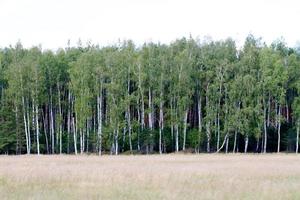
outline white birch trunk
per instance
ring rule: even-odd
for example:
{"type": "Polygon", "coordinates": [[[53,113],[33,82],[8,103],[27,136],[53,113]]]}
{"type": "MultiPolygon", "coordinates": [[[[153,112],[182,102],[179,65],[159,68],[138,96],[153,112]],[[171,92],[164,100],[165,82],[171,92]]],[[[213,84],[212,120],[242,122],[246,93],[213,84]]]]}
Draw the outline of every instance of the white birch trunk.
{"type": "Polygon", "coordinates": [[[58,98],[59,114],[59,151],[61,155],[62,153],[62,115],[61,100],[60,87],[59,82],[57,82],[58,94],[58,98]]]}
{"type": "Polygon", "coordinates": [[[22,95],[22,100],[23,114],[24,126],[25,132],[26,144],[26,148],[27,154],[30,154],[29,141],[28,133],[27,124],[26,114],[25,103],[24,97],[22,95]]]}
{"type": "Polygon", "coordinates": [[[97,98],[97,111],[98,127],[98,139],[99,143],[98,154],[101,155],[102,153],[102,90],[101,88],[97,98]]]}
{"type": "Polygon", "coordinates": [[[202,105],[201,100],[201,96],[199,93],[198,102],[198,149],[199,147],[198,153],[200,150],[201,135],[202,131],[202,117],[201,110],[202,106],[201,103],[202,105]]]}
{"type": "Polygon", "coordinates": [[[281,115],[281,107],[279,104],[278,117],[278,129],[277,130],[278,138],[277,153],[281,152],[280,151],[280,147],[281,135],[281,119],[280,121],[281,115]]]}
{"type": "Polygon", "coordinates": [[[177,122],[175,125],[175,138],[176,146],[175,144],[176,152],[180,151],[179,150],[179,128],[177,122]]]}
{"type": "Polygon", "coordinates": [[[183,120],[184,122],[184,126],[183,129],[184,127],[183,132],[183,152],[185,149],[186,143],[186,139],[187,125],[188,110],[189,109],[187,109],[184,114],[184,120],[183,120]]]}
{"type": "Polygon", "coordinates": [[[264,140],[263,153],[266,153],[267,143],[267,129],[266,114],[267,110],[265,106],[264,109],[264,140]]]}
{"type": "Polygon", "coordinates": [[[77,151],[77,130],[75,125],[75,121],[74,117],[72,117],[72,121],[73,131],[73,136],[74,150],[76,156],[78,152],[77,151]]]}
{"type": "Polygon", "coordinates": [[[160,112],[159,117],[159,151],[161,155],[162,153],[162,132],[164,128],[163,111],[163,102],[162,100],[163,94],[161,90],[160,99],[160,104],[159,108],[160,106],[159,114],[160,112]]]}
{"type": "Polygon", "coordinates": [[[248,144],[249,140],[248,136],[246,133],[245,140],[244,153],[247,153],[248,148],[248,144]]]}
{"type": "Polygon", "coordinates": [[[237,130],[235,130],[234,139],[233,153],[237,152],[236,151],[236,147],[237,137],[237,130]]]}
{"type": "Polygon", "coordinates": [[[298,118],[296,125],[297,123],[296,137],[296,154],[298,154],[299,142],[299,135],[300,125],[300,121],[298,118]]]}
{"type": "Polygon", "coordinates": [[[38,114],[38,103],[36,103],[35,108],[35,114],[36,128],[36,132],[37,146],[37,153],[39,156],[40,152],[39,137],[39,129],[38,114]]]}

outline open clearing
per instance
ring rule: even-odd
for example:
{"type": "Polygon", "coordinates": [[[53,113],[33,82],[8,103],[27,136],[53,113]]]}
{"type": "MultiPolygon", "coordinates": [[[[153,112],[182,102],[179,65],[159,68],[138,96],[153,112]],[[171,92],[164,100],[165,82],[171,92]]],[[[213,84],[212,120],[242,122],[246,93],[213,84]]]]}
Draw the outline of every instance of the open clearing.
{"type": "Polygon", "coordinates": [[[23,156],[0,156],[0,199],[127,199],[227,199],[300,199],[300,156],[289,154],[271,155],[204,155],[173,155],[123,156],[23,156]]]}

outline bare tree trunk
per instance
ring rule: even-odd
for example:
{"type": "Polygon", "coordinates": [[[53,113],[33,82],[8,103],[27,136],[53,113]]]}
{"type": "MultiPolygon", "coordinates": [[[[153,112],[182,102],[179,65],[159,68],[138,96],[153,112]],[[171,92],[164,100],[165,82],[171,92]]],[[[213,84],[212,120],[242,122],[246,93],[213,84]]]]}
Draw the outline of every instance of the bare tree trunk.
{"type": "Polygon", "coordinates": [[[121,152],[124,152],[125,150],[126,134],[126,127],[123,127],[123,132],[122,145],[121,152]]]}
{"type": "Polygon", "coordinates": [[[218,110],[217,117],[217,149],[219,149],[220,139],[220,121],[219,116],[219,112],[218,110]]]}
{"type": "MultiPolygon", "coordinates": [[[[211,135],[210,126],[210,121],[209,119],[206,123],[206,127],[207,143],[207,153],[211,152],[210,151],[210,139],[211,135]]],[[[210,94],[208,94],[209,90],[209,84],[207,84],[206,93],[206,115],[208,115],[209,101],[208,95],[210,94]]]]}
{"type": "Polygon", "coordinates": [[[244,153],[247,153],[248,145],[248,143],[249,139],[247,134],[246,133],[245,140],[244,153]]]}
{"type": "Polygon", "coordinates": [[[84,151],[83,148],[84,143],[83,138],[83,133],[82,128],[79,128],[80,138],[80,154],[83,154],[84,151]]]}
{"type": "MultiPolygon", "coordinates": [[[[264,147],[263,152],[266,153],[267,143],[267,126],[269,122],[269,115],[268,118],[268,122],[266,122],[267,109],[264,103],[264,147]]],[[[270,101],[270,96],[269,99],[270,101]]]]}
{"type": "MultiPolygon", "coordinates": [[[[140,140],[141,126],[139,125],[137,133],[137,150],[140,151],[140,140]]],[[[138,116],[138,120],[137,120],[140,125],[141,123],[141,115],[139,103],[139,98],[141,97],[138,97],[137,102],[137,108],[138,116]]]]}
{"type": "Polygon", "coordinates": [[[162,132],[164,128],[163,107],[163,100],[162,102],[163,94],[161,90],[160,97],[159,116],[159,151],[161,155],[162,153],[162,132]]]}
{"type": "Polygon", "coordinates": [[[49,108],[50,112],[50,128],[51,142],[52,154],[56,153],[55,152],[55,138],[54,134],[55,136],[54,129],[54,122],[53,111],[52,96],[52,91],[50,87],[50,110],[49,108]]]}
{"type": "Polygon", "coordinates": [[[61,98],[60,87],[59,82],[57,82],[58,94],[58,99],[59,115],[59,151],[61,155],[62,152],[62,111],[61,102],[61,98]]]}
{"type": "MultiPolygon", "coordinates": [[[[269,92],[268,103],[268,108],[267,121],[267,127],[271,126],[270,125],[270,119],[271,105],[271,97],[269,92]]],[[[266,113],[267,111],[267,110],[265,111],[266,113]]]]}
{"type": "Polygon", "coordinates": [[[235,130],[234,136],[234,140],[233,153],[237,152],[236,151],[236,147],[237,137],[237,130],[235,130]]]}
{"type": "Polygon", "coordinates": [[[89,151],[89,140],[90,134],[89,136],[90,130],[90,122],[89,117],[86,121],[86,153],[90,152],[89,151]]]}
{"type": "Polygon", "coordinates": [[[131,154],[133,149],[132,148],[132,139],[131,135],[132,129],[131,125],[131,121],[130,117],[131,119],[130,110],[130,106],[128,106],[127,111],[127,117],[128,129],[129,143],[130,150],[131,154]]]}
{"type": "Polygon", "coordinates": [[[100,91],[97,97],[97,111],[98,127],[98,140],[99,144],[98,153],[100,156],[102,153],[102,89],[100,89],[100,91]]]}
{"type": "Polygon", "coordinates": [[[296,136],[297,134],[296,138],[296,154],[298,154],[299,142],[299,133],[300,125],[300,121],[298,118],[296,125],[297,124],[296,136]]]}
{"type": "MultiPolygon", "coordinates": [[[[19,122],[18,111],[18,107],[15,103],[15,118],[16,122],[15,120],[16,124],[15,122],[16,128],[16,154],[19,154],[20,144],[19,139],[20,141],[19,134],[19,122]]],[[[2,88],[1,89],[2,91],[2,88]]]]}
{"type": "Polygon", "coordinates": [[[47,109],[45,113],[41,112],[43,113],[43,126],[45,139],[46,145],[46,151],[48,155],[49,153],[49,147],[47,130],[47,123],[48,125],[47,120],[48,120],[47,113],[47,109]]]}
{"type": "MultiPolygon", "coordinates": [[[[130,105],[130,100],[127,108],[127,114],[126,112],[127,119],[128,129],[129,143],[130,151],[132,154],[132,139],[131,135],[132,129],[131,124],[131,120],[130,105]]],[[[130,97],[130,67],[128,67],[128,73],[127,86],[127,90],[128,100],[130,97]]]]}
{"type": "Polygon", "coordinates": [[[228,137],[228,133],[227,133],[224,138],[223,142],[220,148],[218,149],[217,150],[215,153],[219,153],[222,149],[224,147],[225,143],[226,142],[228,137]]]}
{"type": "Polygon", "coordinates": [[[179,150],[179,128],[177,122],[175,125],[175,140],[176,144],[175,149],[176,147],[176,152],[180,151],[179,150]]]}
{"type": "Polygon", "coordinates": [[[206,125],[207,140],[207,153],[210,153],[210,135],[211,137],[210,128],[210,121],[208,121],[206,125]]]}
{"type": "Polygon", "coordinates": [[[222,87],[222,77],[220,82],[219,89],[219,94],[220,96],[218,100],[218,104],[217,119],[217,149],[219,149],[220,139],[220,115],[221,103],[222,87]]]}
{"type": "Polygon", "coordinates": [[[71,124],[71,97],[70,90],[68,90],[68,107],[67,122],[67,152],[69,155],[70,151],[70,140],[71,124]]]}
{"type": "Polygon", "coordinates": [[[75,155],[77,155],[77,129],[75,125],[75,121],[74,117],[72,117],[72,121],[73,131],[73,135],[74,149],[75,155]]]}
{"type": "Polygon", "coordinates": [[[35,113],[36,127],[36,132],[37,146],[37,153],[39,156],[40,152],[39,137],[39,129],[38,114],[38,104],[36,101],[35,109],[35,113]]]}
{"type": "Polygon", "coordinates": [[[118,139],[119,129],[117,125],[117,128],[115,132],[116,132],[115,139],[115,155],[118,155],[118,139]]]}
{"type": "Polygon", "coordinates": [[[183,152],[185,150],[186,140],[187,125],[188,110],[189,109],[187,109],[184,114],[184,121],[183,136],[183,152]]]}
{"type": "Polygon", "coordinates": [[[152,93],[150,88],[149,86],[148,93],[148,105],[149,111],[148,116],[148,120],[150,132],[150,144],[148,144],[150,152],[152,151],[152,139],[153,123],[153,112],[152,97],[152,93]]]}
{"type": "Polygon", "coordinates": [[[281,128],[281,119],[280,121],[281,113],[281,106],[280,103],[278,107],[279,107],[278,114],[278,126],[277,130],[278,138],[277,153],[281,152],[280,151],[280,143],[281,139],[280,141],[281,137],[280,139],[281,133],[280,134],[281,128]]]}
{"type": "Polygon", "coordinates": [[[173,117],[174,115],[173,111],[174,113],[173,109],[174,111],[173,106],[173,99],[171,96],[170,101],[170,118],[171,134],[171,138],[172,150],[175,150],[174,141],[174,123],[173,119],[174,121],[173,117]]]}
{"type": "Polygon", "coordinates": [[[228,147],[229,141],[229,137],[226,138],[226,143],[225,152],[227,155],[228,151],[228,147]]]}
{"type": "MultiPolygon", "coordinates": [[[[29,105],[25,106],[28,108],[26,111],[27,111],[27,126],[28,132],[27,130],[28,134],[28,142],[29,150],[31,150],[31,141],[30,126],[30,118],[29,111],[29,105]]],[[[27,104],[29,104],[28,101],[27,104]]]]}
{"type": "Polygon", "coordinates": [[[139,87],[141,98],[141,122],[142,130],[143,130],[145,126],[145,122],[144,120],[145,116],[144,101],[144,93],[142,87],[141,72],[141,67],[139,63],[138,67],[139,71],[138,79],[139,87]]]}
{"type": "Polygon", "coordinates": [[[202,126],[202,114],[201,110],[202,106],[201,103],[202,105],[201,100],[201,96],[199,93],[198,98],[198,150],[199,148],[198,152],[200,152],[200,144],[201,140],[202,126]]]}
{"type": "Polygon", "coordinates": [[[26,143],[26,148],[27,154],[30,154],[29,141],[29,139],[28,134],[29,136],[27,125],[26,112],[25,105],[25,101],[23,95],[22,97],[22,101],[23,113],[24,127],[25,131],[26,143]]]}

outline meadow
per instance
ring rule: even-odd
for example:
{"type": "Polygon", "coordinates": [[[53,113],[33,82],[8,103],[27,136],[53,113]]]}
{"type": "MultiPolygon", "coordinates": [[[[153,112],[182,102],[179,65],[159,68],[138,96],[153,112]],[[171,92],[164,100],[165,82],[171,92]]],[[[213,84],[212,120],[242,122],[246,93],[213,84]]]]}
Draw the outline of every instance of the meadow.
{"type": "Polygon", "coordinates": [[[232,154],[228,155],[218,154],[184,155],[171,154],[167,155],[106,156],[85,155],[79,156],[66,155],[0,156],[0,199],[77,199],[152,199],[233,199],[300,199],[300,157],[293,154],[268,154],[264,155],[258,154],[232,154]]]}

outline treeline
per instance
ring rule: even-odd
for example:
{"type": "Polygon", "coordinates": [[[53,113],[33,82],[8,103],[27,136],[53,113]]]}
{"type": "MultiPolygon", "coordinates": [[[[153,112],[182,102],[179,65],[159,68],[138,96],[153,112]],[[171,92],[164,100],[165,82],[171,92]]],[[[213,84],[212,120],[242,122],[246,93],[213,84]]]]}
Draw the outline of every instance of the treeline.
{"type": "Polygon", "coordinates": [[[297,50],[286,46],[282,39],[267,45],[259,39],[249,34],[241,50],[237,48],[235,42],[231,39],[219,41],[199,41],[192,38],[177,40],[168,45],[149,43],[136,47],[132,41],[124,41],[112,46],[101,47],[89,44],[84,46],[79,43],[77,47],[69,47],[54,51],[42,51],[41,46],[25,50],[19,42],[15,47],[0,49],[0,153],[12,154],[35,153],[39,154],[78,153],[116,154],[121,153],[163,153],[183,151],[190,152],[278,152],[283,151],[298,152],[298,144],[300,121],[300,55],[297,50]]]}

